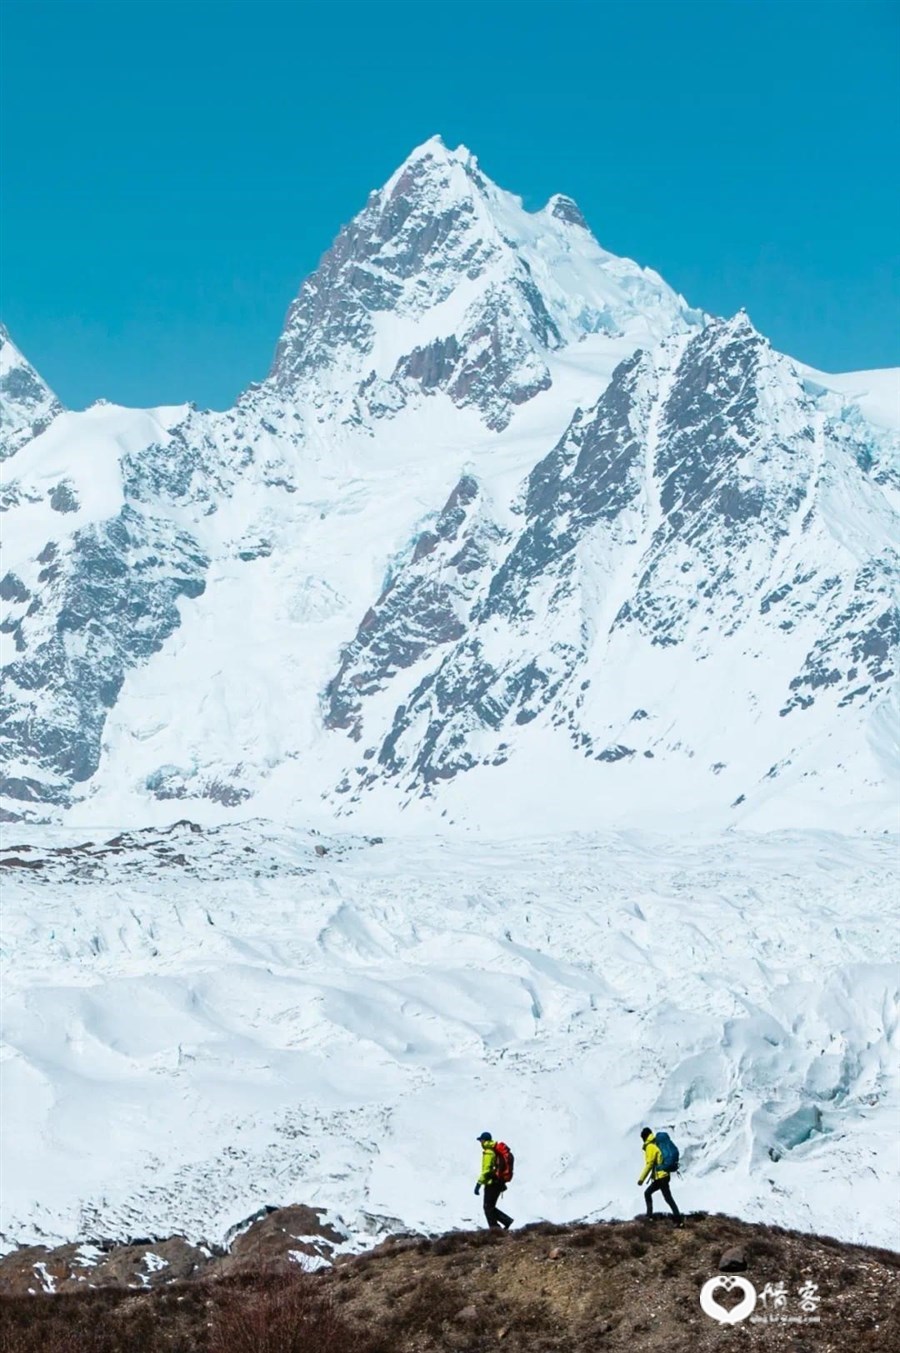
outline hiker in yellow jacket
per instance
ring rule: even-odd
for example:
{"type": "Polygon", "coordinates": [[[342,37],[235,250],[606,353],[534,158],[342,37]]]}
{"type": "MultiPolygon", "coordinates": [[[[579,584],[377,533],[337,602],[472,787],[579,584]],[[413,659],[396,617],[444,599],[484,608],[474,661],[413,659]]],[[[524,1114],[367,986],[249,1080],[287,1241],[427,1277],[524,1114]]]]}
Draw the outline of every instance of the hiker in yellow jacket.
{"type": "Polygon", "coordinates": [[[654,1216],[652,1195],[657,1191],[661,1193],[673,1214],[675,1226],[683,1225],[683,1218],[672,1196],[669,1183],[670,1176],[663,1164],[663,1158],[652,1131],[649,1127],[644,1127],[640,1133],[643,1143],[645,1166],[638,1180],[638,1185],[642,1186],[649,1175],[652,1181],[645,1191],[646,1216],[649,1220],[654,1216]]]}
{"type": "Polygon", "coordinates": [[[484,1189],[483,1206],[488,1226],[492,1229],[504,1228],[508,1230],[514,1220],[496,1206],[500,1196],[505,1191],[506,1185],[495,1178],[496,1151],[496,1142],[491,1133],[484,1131],[477,1139],[482,1148],[481,1172],[474,1190],[476,1196],[484,1189]]]}

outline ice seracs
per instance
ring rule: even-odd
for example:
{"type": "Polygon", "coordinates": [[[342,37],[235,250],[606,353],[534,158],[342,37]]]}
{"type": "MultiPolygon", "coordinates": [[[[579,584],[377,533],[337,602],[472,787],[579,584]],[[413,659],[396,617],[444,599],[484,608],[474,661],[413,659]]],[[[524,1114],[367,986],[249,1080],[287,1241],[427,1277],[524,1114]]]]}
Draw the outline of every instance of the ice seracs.
{"type": "Polygon", "coordinates": [[[260,1207],[309,1199],[365,1244],[379,1215],[434,1232],[479,1224],[479,1201],[471,1195],[472,1138],[498,1110],[517,1157],[516,1222],[632,1215],[638,1202],[635,1140],[644,1121],[669,1129],[683,1152],[678,1204],[888,1246],[896,1237],[895,1159],[898,1077],[895,967],[886,960],[898,879],[894,843],[811,832],[662,838],[652,833],[511,837],[502,842],[429,836],[379,842],[310,833],[255,820],[205,832],[183,823],[164,832],[43,835],[17,825],[20,867],[4,867],[4,933],[16,956],[4,975],[0,1243],[177,1234],[214,1244],[260,1207]],[[410,1158],[441,1161],[439,1172],[410,1169],[410,1158]]]}

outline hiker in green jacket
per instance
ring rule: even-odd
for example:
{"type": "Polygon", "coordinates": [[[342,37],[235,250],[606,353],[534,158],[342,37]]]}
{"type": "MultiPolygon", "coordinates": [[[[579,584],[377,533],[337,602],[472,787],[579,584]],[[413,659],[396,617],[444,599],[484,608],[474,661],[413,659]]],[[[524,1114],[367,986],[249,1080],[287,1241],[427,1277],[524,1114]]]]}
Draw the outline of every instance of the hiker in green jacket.
{"type": "Polygon", "coordinates": [[[652,1196],[656,1191],[660,1192],[672,1212],[676,1226],[683,1225],[683,1218],[671,1194],[669,1172],[665,1169],[662,1154],[650,1127],[644,1127],[641,1132],[644,1152],[645,1165],[638,1181],[638,1186],[642,1186],[649,1175],[652,1181],[645,1191],[646,1215],[648,1219],[653,1218],[653,1200],[652,1196]]]}
{"type": "Polygon", "coordinates": [[[500,1195],[506,1190],[506,1184],[495,1178],[495,1170],[497,1162],[496,1149],[497,1144],[490,1132],[484,1131],[477,1139],[482,1148],[481,1172],[474,1190],[476,1196],[483,1190],[483,1208],[489,1228],[494,1229],[503,1228],[508,1230],[514,1220],[497,1207],[500,1195]]]}

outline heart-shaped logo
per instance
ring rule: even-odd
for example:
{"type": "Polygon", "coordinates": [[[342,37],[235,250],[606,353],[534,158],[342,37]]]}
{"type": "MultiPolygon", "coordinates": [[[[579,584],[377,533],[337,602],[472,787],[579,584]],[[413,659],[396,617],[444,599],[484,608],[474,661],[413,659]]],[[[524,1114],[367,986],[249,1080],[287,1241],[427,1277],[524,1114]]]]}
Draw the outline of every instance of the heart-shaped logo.
{"type": "Polygon", "coordinates": [[[741,1275],[718,1275],[706,1281],[700,1292],[700,1305],[705,1314],[724,1324],[735,1324],[747,1318],[755,1309],[757,1302],[757,1293],[752,1283],[741,1275]],[[732,1308],[725,1307],[716,1298],[715,1294],[720,1289],[726,1292],[737,1290],[744,1294],[742,1299],[732,1308]]]}

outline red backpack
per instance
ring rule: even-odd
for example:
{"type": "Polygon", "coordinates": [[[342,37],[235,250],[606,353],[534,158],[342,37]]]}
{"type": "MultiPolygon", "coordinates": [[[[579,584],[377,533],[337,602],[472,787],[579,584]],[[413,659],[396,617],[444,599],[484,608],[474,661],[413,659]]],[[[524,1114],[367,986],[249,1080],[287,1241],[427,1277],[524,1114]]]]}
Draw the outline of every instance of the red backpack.
{"type": "Polygon", "coordinates": [[[499,1183],[508,1184],[513,1179],[514,1165],[514,1154],[506,1143],[497,1141],[494,1146],[495,1158],[493,1169],[493,1177],[499,1183]]]}

